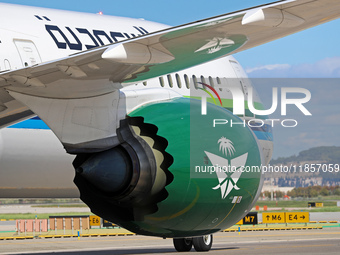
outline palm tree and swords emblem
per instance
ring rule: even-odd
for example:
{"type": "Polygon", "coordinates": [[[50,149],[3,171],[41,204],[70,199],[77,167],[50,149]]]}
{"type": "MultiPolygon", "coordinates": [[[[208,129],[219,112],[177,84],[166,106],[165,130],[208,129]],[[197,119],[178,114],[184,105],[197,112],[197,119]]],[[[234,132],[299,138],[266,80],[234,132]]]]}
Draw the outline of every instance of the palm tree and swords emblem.
{"type": "MultiPolygon", "coordinates": [[[[227,196],[233,189],[237,190],[241,189],[236,185],[242,173],[242,169],[245,165],[248,157],[248,152],[242,155],[235,158],[230,159],[219,156],[209,152],[205,151],[205,153],[214,167],[215,165],[219,169],[215,171],[219,182],[218,186],[211,188],[215,190],[220,189],[222,199],[225,199],[227,196]]],[[[218,141],[219,149],[226,157],[230,156],[229,158],[233,156],[236,151],[233,145],[232,141],[222,136],[218,141]]]]}

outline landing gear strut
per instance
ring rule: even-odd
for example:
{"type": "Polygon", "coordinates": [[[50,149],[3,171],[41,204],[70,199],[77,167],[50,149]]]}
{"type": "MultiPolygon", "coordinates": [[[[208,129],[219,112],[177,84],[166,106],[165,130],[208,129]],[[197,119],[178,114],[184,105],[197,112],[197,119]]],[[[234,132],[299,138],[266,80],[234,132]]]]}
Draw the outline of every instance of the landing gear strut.
{"type": "Polygon", "coordinates": [[[211,248],[213,240],[213,236],[211,235],[205,235],[207,236],[203,236],[191,238],[177,238],[173,239],[174,246],[177,251],[180,252],[187,252],[191,250],[192,246],[192,244],[197,252],[209,251],[211,248]]]}

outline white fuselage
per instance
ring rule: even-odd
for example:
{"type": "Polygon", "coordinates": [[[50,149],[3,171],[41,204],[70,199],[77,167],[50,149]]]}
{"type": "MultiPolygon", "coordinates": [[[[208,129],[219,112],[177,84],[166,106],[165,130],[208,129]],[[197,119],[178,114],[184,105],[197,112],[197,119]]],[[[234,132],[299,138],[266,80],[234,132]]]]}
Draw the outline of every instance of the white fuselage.
{"type": "Polygon", "coordinates": [[[98,46],[124,40],[162,29],[167,28],[167,26],[160,24],[137,19],[124,18],[93,14],[88,14],[66,11],[6,4],[1,3],[0,6],[2,13],[0,20],[0,34],[1,40],[0,49],[1,55],[0,64],[1,70],[9,69],[16,69],[24,67],[26,62],[29,66],[39,63],[54,60],[98,46]]]}

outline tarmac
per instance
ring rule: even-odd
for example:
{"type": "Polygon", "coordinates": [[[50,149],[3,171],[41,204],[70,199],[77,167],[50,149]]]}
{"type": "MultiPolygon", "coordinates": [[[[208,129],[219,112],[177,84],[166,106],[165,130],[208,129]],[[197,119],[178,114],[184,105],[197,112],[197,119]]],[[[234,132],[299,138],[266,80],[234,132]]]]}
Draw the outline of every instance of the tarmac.
{"type": "MultiPolygon", "coordinates": [[[[214,243],[211,250],[208,254],[273,254],[277,255],[284,254],[306,254],[310,255],[323,254],[339,254],[340,242],[340,227],[330,228],[308,230],[293,230],[279,231],[259,232],[255,231],[243,232],[221,232],[214,235],[214,243]]],[[[0,241],[0,254],[60,254],[65,255],[69,254],[73,255],[78,254],[90,255],[119,254],[178,254],[173,247],[172,240],[153,237],[135,236],[90,237],[70,238],[50,238],[17,240],[4,240],[0,241]]],[[[195,252],[193,248],[191,252],[195,252]]]]}
{"type": "MultiPolygon", "coordinates": [[[[267,224],[235,226],[214,235],[214,245],[209,254],[289,254],[339,254],[340,242],[340,212],[318,213],[310,212],[310,219],[312,223],[304,224],[267,224]]],[[[52,253],[61,254],[157,254],[161,253],[170,254],[179,254],[173,249],[172,239],[163,239],[151,237],[138,236],[124,229],[116,228],[112,229],[98,228],[80,231],[78,236],[78,231],[62,230],[39,233],[16,233],[15,221],[4,221],[0,220],[0,254],[48,254],[52,253]]],[[[4,206],[0,207],[0,213],[59,213],[76,212],[91,213],[87,207],[68,208],[62,207],[58,208],[38,207],[32,207],[28,205],[4,206]]],[[[262,222],[262,214],[259,212],[259,221],[262,222]]]]}

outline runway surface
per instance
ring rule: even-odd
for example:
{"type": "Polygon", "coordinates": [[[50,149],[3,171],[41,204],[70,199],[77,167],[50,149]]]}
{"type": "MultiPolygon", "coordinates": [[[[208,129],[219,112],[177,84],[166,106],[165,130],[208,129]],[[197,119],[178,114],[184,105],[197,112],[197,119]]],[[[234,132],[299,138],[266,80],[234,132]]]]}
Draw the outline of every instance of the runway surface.
{"type": "MultiPolygon", "coordinates": [[[[323,254],[339,254],[340,246],[340,228],[329,228],[320,230],[301,230],[258,232],[241,232],[241,234],[235,233],[218,233],[214,235],[214,243],[212,249],[208,254],[273,254],[277,255],[282,254],[306,254],[310,255],[323,254]]],[[[158,238],[139,236],[119,236],[117,237],[109,237],[81,238],[79,241],[77,238],[53,239],[36,239],[30,240],[0,241],[0,254],[59,254],[63,255],[68,254],[98,255],[115,254],[178,254],[173,247],[171,238],[165,240],[158,238]]],[[[195,252],[193,248],[191,252],[195,252]]]]}

